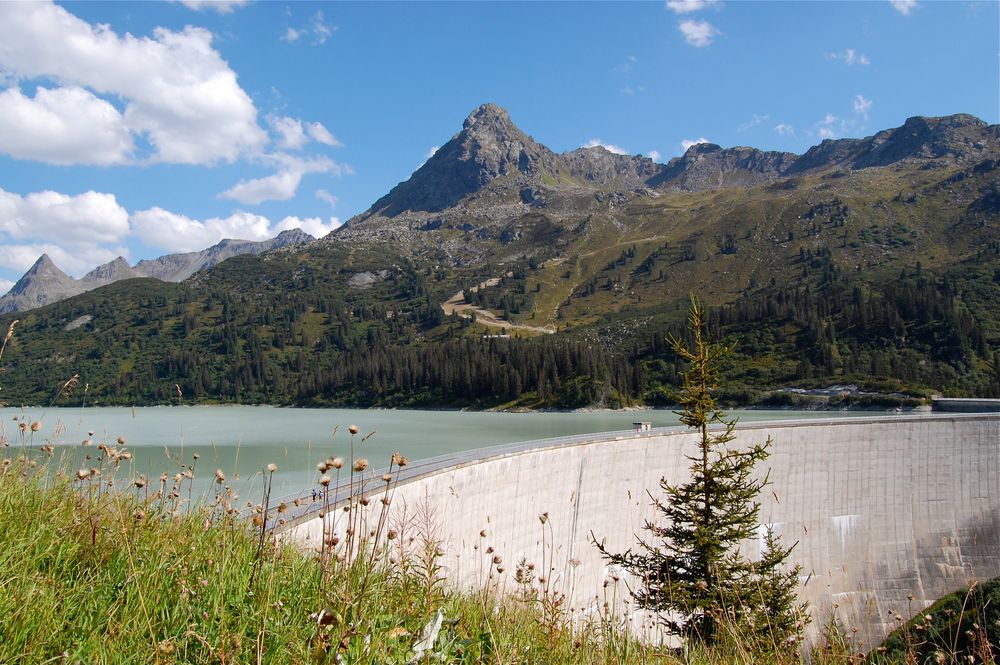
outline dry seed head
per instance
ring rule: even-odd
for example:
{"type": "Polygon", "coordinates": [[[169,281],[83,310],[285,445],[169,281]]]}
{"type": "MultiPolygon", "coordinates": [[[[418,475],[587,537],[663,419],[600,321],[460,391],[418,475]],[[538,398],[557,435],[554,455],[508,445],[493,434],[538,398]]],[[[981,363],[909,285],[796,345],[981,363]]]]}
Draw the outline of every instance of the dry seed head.
{"type": "Polygon", "coordinates": [[[487,537],[488,533],[487,530],[484,529],[479,532],[479,536],[482,538],[483,538],[487,537]]]}
{"type": "Polygon", "coordinates": [[[368,506],[370,502],[368,497],[362,497],[359,501],[359,503],[363,506],[368,506]]]}
{"type": "Polygon", "coordinates": [[[404,467],[407,465],[408,461],[403,455],[397,452],[394,452],[391,459],[392,463],[400,467],[404,467]]]}
{"type": "Polygon", "coordinates": [[[389,529],[387,533],[387,538],[390,540],[394,540],[398,535],[397,531],[394,529],[389,529]]]}
{"type": "Polygon", "coordinates": [[[76,472],[76,476],[78,480],[83,480],[89,477],[91,471],[87,469],[81,469],[76,472]]]}
{"type": "Polygon", "coordinates": [[[352,469],[356,472],[363,472],[368,466],[368,460],[365,458],[360,458],[355,461],[352,469]]]}
{"type": "Polygon", "coordinates": [[[143,488],[146,484],[146,479],[143,475],[138,478],[134,482],[135,487],[139,488],[143,488]]]}
{"type": "Polygon", "coordinates": [[[215,470],[215,481],[217,484],[221,484],[225,482],[226,478],[225,473],[220,469],[215,470]]]}
{"type": "Polygon", "coordinates": [[[328,487],[331,481],[331,480],[330,476],[326,475],[325,475],[320,478],[319,484],[324,487],[328,487]]]}
{"type": "Polygon", "coordinates": [[[353,424],[348,427],[348,431],[353,435],[358,434],[359,430],[358,426],[353,424]]]}
{"type": "Polygon", "coordinates": [[[277,512],[280,514],[286,512],[288,508],[286,503],[284,502],[280,502],[277,508],[277,512]]]}
{"type": "Polygon", "coordinates": [[[540,521],[543,526],[548,521],[549,517],[549,516],[548,512],[545,512],[538,516],[540,521]]]}
{"type": "Polygon", "coordinates": [[[390,505],[391,501],[390,497],[385,496],[380,499],[382,504],[386,506],[390,505]]]}
{"type": "Polygon", "coordinates": [[[392,480],[392,475],[387,473],[382,475],[382,480],[386,483],[390,483],[392,480]]]}
{"type": "Polygon", "coordinates": [[[493,564],[498,565],[502,564],[502,557],[499,555],[495,555],[492,560],[493,564]]]}
{"type": "Polygon", "coordinates": [[[340,457],[336,457],[331,461],[330,466],[338,470],[342,468],[344,464],[344,460],[340,457]]]}
{"type": "Polygon", "coordinates": [[[31,427],[32,432],[38,432],[41,428],[41,424],[39,421],[35,421],[33,422],[32,422],[30,427],[31,427]]]}
{"type": "Polygon", "coordinates": [[[266,468],[268,473],[275,473],[278,469],[277,465],[273,463],[269,463],[266,468]]]}
{"type": "Polygon", "coordinates": [[[328,469],[329,468],[326,462],[321,462],[316,465],[319,473],[325,473],[328,469]]]}
{"type": "MultiPolygon", "coordinates": [[[[117,438],[117,443],[120,445],[124,445],[126,441],[125,437],[120,435],[117,438]]],[[[197,455],[196,458],[197,460],[197,455]]]]}

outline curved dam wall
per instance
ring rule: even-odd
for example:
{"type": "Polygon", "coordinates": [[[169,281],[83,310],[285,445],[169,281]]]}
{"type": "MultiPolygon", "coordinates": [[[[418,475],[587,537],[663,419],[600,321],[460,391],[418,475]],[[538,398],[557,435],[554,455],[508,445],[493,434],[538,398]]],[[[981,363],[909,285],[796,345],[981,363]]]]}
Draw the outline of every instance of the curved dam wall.
{"type": "MultiPolygon", "coordinates": [[[[761,521],[774,527],[786,545],[797,542],[790,559],[804,566],[799,593],[814,614],[810,630],[813,639],[833,613],[847,631],[857,628],[857,648],[870,648],[897,626],[896,613],[908,618],[938,598],[970,582],[1000,576],[1000,414],[877,417],[765,423],[737,427],[736,447],[772,438],[772,454],[760,471],[770,467],[771,485],[761,497],[761,521]]],[[[658,519],[646,490],[657,496],[661,477],[673,484],[685,481],[697,440],[693,433],[673,429],[616,433],[502,447],[415,465],[396,489],[390,508],[405,537],[428,514],[444,553],[441,561],[453,583],[480,586],[490,574],[492,556],[502,556],[504,574],[492,573],[502,587],[515,588],[513,572],[522,557],[568,596],[574,611],[588,613],[605,601],[620,604],[629,597],[619,572],[608,567],[591,542],[591,533],[615,552],[633,547],[646,519],[658,519]]],[[[322,526],[316,514],[305,513],[287,523],[289,536],[318,547],[322,526]]],[[[759,555],[761,542],[747,542],[743,547],[751,558],[759,555]]],[[[641,612],[631,617],[641,627],[641,612]]]]}

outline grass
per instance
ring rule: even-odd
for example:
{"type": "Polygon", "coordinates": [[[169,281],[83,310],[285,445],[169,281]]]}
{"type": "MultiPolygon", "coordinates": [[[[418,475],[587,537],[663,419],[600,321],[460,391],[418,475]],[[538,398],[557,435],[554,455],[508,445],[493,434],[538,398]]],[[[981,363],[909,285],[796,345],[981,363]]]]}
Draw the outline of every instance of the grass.
{"type": "MultiPolygon", "coordinates": [[[[343,514],[354,531],[326,531],[322,552],[308,552],[274,538],[263,530],[267,499],[247,518],[233,506],[221,472],[214,492],[190,510],[180,511],[195,465],[151,488],[145,478],[127,478],[128,449],[119,443],[95,447],[89,470],[60,471],[51,449],[14,445],[0,461],[0,523],[5,527],[0,552],[0,663],[651,663],[703,665],[730,663],[770,663],[777,665],[805,662],[800,654],[753,647],[734,630],[714,648],[693,644],[678,651],[640,643],[611,615],[601,611],[586,618],[570,614],[559,591],[524,562],[506,562],[486,550],[481,588],[457,591],[444,580],[432,514],[416,514],[402,522],[386,518],[395,477],[386,480],[384,494],[354,492],[343,514]],[[501,574],[513,578],[514,593],[499,594],[501,574]]],[[[952,630],[938,629],[947,643],[936,649],[925,632],[919,641],[901,639],[872,654],[872,662],[926,662],[915,656],[946,654],[946,663],[971,662],[952,643],[952,630]]],[[[810,653],[812,663],[861,663],[846,638],[833,631],[827,645],[810,653]]],[[[361,488],[357,462],[332,461],[322,473],[344,472],[336,482],[361,488]]],[[[977,664],[989,650],[997,632],[990,624],[977,636],[977,664]]],[[[954,610],[967,618],[980,616],[970,603],[959,603],[954,610]]],[[[23,442],[35,434],[28,424],[23,442]]]]}

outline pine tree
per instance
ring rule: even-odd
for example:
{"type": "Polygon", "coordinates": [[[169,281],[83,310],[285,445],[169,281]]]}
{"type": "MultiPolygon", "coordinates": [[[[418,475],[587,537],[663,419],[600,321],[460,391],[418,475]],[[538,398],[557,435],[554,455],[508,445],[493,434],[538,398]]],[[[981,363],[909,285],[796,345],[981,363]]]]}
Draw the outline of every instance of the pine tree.
{"type": "Polygon", "coordinates": [[[674,634],[712,644],[724,638],[724,627],[737,627],[742,638],[780,646],[801,631],[802,608],[795,603],[798,569],[782,570],[792,548],[784,548],[770,530],[766,530],[765,550],[760,561],[752,562],[741,555],[739,544],[757,536],[760,510],[759,493],[769,482],[754,475],[755,465],[767,458],[771,440],[741,450],[729,445],[735,438],[736,419],[729,420],[718,410],[712,394],[719,380],[719,367],[732,348],[705,340],[701,305],[692,297],[688,331],[694,343],[690,348],[673,336],[669,340],[676,354],[689,364],[682,374],[683,389],[677,397],[681,422],[698,433],[697,453],[690,456],[691,480],[675,486],[661,478],[662,499],[651,496],[654,508],[661,514],[662,523],[647,521],[644,527],[651,539],[638,538],[638,548],[614,554],[594,540],[605,559],[628,572],[638,583],[631,591],[638,606],[658,613],[664,626],[674,634]]]}

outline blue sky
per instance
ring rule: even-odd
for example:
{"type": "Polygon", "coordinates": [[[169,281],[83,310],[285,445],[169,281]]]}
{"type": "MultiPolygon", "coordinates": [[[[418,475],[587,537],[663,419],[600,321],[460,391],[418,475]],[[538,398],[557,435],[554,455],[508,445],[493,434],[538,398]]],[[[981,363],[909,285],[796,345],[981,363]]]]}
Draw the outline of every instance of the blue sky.
{"type": "Polygon", "coordinates": [[[800,153],[825,138],[858,137],[899,125],[909,116],[971,113],[993,124],[1000,120],[1000,2],[905,0],[858,2],[750,2],[690,0],[659,2],[411,2],[405,3],[185,2],[0,3],[0,292],[5,291],[43,251],[76,277],[120,254],[130,261],[207,247],[224,237],[264,238],[291,227],[322,235],[367,207],[408,175],[457,131],[470,111],[485,101],[502,105],[523,130],[558,152],[594,143],[665,162],[698,140],[800,153]]]}

